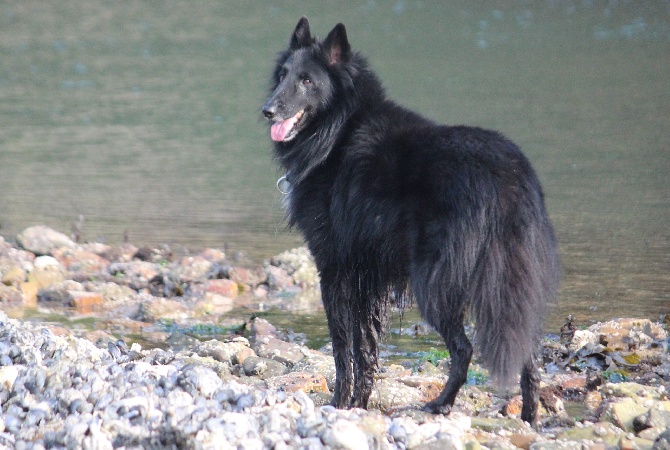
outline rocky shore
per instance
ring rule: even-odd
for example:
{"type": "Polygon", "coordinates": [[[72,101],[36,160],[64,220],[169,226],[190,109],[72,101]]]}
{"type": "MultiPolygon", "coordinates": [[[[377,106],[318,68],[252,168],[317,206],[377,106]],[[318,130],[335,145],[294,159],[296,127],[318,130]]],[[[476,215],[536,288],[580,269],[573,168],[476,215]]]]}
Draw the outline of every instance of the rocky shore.
{"type": "Polygon", "coordinates": [[[447,417],[421,412],[420,405],[438,395],[447,377],[450,363],[443,353],[422,356],[412,365],[382,365],[377,377],[370,410],[339,410],[327,405],[334,382],[334,364],[327,347],[317,350],[307,348],[287,330],[280,330],[262,318],[252,316],[241,322],[227,321],[227,314],[241,305],[277,307],[294,293],[317,287],[318,277],[308,252],[302,248],[286,252],[257,267],[244,267],[219,250],[209,249],[176,259],[167,248],[138,248],[127,243],[116,247],[96,243],[80,244],[51,228],[33,226],[11,239],[0,239],[0,448],[131,448],[284,449],[288,448],[401,449],[476,449],[485,448],[564,449],[670,449],[670,357],[665,323],[641,319],[615,319],[578,330],[568,320],[560,336],[543,341],[542,366],[541,422],[535,430],[519,420],[520,398],[517,393],[498,393],[475,363],[470,382],[459,394],[456,411],[447,417]],[[29,320],[25,311],[56,312],[96,318],[93,327],[70,327],[48,321],[29,320]],[[197,329],[216,329],[217,339],[204,338],[197,329]],[[141,335],[149,344],[118,337],[141,335]]]}

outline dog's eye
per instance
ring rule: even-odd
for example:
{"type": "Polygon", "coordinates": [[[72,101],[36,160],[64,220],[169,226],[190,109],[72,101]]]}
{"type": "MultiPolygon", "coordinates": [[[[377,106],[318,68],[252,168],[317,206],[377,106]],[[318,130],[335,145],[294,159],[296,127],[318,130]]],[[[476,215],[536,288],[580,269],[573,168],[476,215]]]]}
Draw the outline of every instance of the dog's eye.
{"type": "Polygon", "coordinates": [[[311,79],[307,77],[303,77],[302,80],[302,84],[304,85],[308,85],[312,84],[312,80],[311,79]]]}

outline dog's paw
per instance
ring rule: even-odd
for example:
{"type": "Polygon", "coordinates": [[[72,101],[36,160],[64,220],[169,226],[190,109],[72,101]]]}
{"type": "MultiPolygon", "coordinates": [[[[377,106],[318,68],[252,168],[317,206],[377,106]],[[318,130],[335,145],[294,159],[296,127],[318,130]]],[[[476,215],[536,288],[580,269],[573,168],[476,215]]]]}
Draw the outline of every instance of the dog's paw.
{"type": "Polygon", "coordinates": [[[421,410],[433,414],[438,414],[449,415],[452,409],[452,405],[439,403],[434,401],[426,403],[421,410]]]}
{"type": "Polygon", "coordinates": [[[362,399],[353,398],[349,405],[349,408],[356,408],[367,409],[368,407],[368,402],[366,399],[365,401],[361,400],[362,399]]]}
{"type": "Polygon", "coordinates": [[[350,402],[344,399],[336,397],[335,397],[331,400],[330,405],[338,409],[349,409],[350,407],[350,402]]]}

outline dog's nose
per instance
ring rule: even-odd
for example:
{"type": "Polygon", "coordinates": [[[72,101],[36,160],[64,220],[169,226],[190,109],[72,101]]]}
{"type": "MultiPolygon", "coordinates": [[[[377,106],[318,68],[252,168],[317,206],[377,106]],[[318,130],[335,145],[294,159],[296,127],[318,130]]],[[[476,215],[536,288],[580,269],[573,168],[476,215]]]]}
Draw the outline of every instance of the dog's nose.
{"type": "Polygon", "coordinates": [[[269,105],[267,104],[263,106],[262,111],[262,112],[266,118],[271,119],[274,117],[277,112],[277,108],[276,105],[269,105]]]}

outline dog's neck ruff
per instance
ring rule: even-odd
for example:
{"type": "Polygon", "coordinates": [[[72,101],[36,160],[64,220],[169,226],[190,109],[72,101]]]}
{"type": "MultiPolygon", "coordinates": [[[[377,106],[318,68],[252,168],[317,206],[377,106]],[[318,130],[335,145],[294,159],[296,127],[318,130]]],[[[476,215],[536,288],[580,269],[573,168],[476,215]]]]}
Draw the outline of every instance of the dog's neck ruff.
{"type": "Polygon", "coordinates": [[[287,173],[280,177],[277,181],[276,185],[277,189],[280,193],[284,195],[288,195],[291,191],[292,187],[291,183],[289,179],[289,172],[287,172],[287,173]]]}

